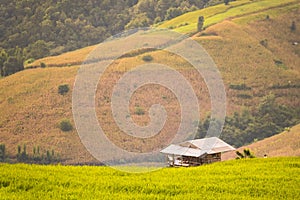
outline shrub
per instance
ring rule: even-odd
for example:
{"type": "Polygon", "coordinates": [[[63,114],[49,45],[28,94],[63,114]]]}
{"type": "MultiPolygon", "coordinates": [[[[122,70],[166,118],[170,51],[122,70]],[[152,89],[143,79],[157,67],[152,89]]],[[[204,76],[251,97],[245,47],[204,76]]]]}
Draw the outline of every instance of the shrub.
{"type": "Polygon", "coordinates": [[[150,55],[146,55],[142,57],[143,61],[148,62],[152,61],[153,59],[154,58],[150,55]]]}
{"type": "Polygon", "coordinates": [[[253,97],[251,95],[247,94],[238,94],[237,97],[239,98],[246,99],[250,99],[253,97]]]}
{"type": "Polygon", "coordinates": [[[73,128],[72,124],[71,123],[68,119],[64,119],[60,121],[62,122],[59,123],[59,127],[62,131],[67,132],[72,130],[73,128]]]}
{"type": "Polygon", "coordinates": [[[6,149],[4,144],[0,144],[0,162],[4,162],[6,158],[6,149]]]}
{"type": "Polygon", "coordinates": [[[23,150],[22,152],[21,147],[19,144],[18,147],[17,161],[22,162],[23,162],[27,161],[29,157],[27,153],[26,147],[25,143],[23,146],[23,150]]]}
{"type": "Polygon", "coordinates": [[[47,67],[45,63],[43,62],[41,62],[40,65],[41,68],[46,68],[47,67]]]}
{"type": "Polygon", "coordinates": [[[145,113],[145,112],[141,107],[137,106],[136,108],[135,106],[135,114],[140,115],[144,115],[145,113]]]}
{"type": "Polygon", "coordinates": [[[242,153],[238,151],[236,151],[236,153],[238,157],[235,158],[237,159],[252,158],[255,158],[255,155],[249,150],[251,149],[244,149],[242,153]]]}
{"type": "Polygon", "coordinates": [[[260,43],[262,46],[267,47],[268,45],[268,40],[266,39],[262,40],[261,39],[260,43]]]}
{"type": "Polygon", "coordinates": [[[63,84],[65,85],[60,85],[58,88],[58,93],[62,95],[66,94],[69,90],[69,85],[67,84],[63,84]]]}
{"type": "Polygon", "coordinates": [[[290,28],[292,32],[296,31],[296,25],[295,21],[293,21],[290,28]]]}
{"type": "Polygon", "coordinates": [[[233,85],[235,84],[230,84],[229,88],[235,90],[251,90],[251,87],[250,87],[243,83],[244,84],[233,85]]]}
{"type": "Polygon", "coordinates": [[[26,60],[25,59],[24,65],[30,64],[34,62],[36,60],[34,58],[30,58],[26,60]]]}

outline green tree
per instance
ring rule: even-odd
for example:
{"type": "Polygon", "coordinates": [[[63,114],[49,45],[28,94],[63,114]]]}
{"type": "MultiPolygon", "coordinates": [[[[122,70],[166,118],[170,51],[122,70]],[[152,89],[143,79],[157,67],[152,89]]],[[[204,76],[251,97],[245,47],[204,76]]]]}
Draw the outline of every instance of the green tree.
{"type": "Polygon", "coordinates": [[[6,159],[6,148],[4,144],[0,144],[0,162],[4,162],[6,159]]]}
{"type": "Polygon", "coordinates": [[[293,20],[290,28],[292,32],[296,31],[296,22],[294,21],[293,20]]]}
{"type": "Polygon", "coordinates": [[[23,63],[20,63],[17,57],[13,56],[9,56],[7,60],[8,61],[5,61],[2,69],[3,73],[2,75],[5,76],[7,76],[15,73],[24,69],[23,63]]]}
{"type": "Polygon", "coordinates": [[[251,158],[255,158],[255,155],[249,150],[251,149],[244,149],[242,153],[238,151],[236,151],[236,153],[238,157],[235,159],[240,159],[251,158]]]}
{"type": "Polygon", "coordinates": [[[26,48],[25,49],[25,53],[27,58],[32,58],[36,59],[41,58],[50,54],[50,48],[48,44],[43,40],[39,40],[32,44],[31,44],[26,48]]]}
{"type": "Polygon", "coordinates": [[[203,16],[199,16],[197,26],[198,33],[199,32],[203,30],[204,18],[203,16]]]}
{"type": "Polygon", "coordinates": [[[0,53],[0,75],[3,76],[4,76],[4,70],[3,72],[4,64],[7,60],[8,59],[8,55],[6,51],[3,49],[2,49],[0,53]]]}

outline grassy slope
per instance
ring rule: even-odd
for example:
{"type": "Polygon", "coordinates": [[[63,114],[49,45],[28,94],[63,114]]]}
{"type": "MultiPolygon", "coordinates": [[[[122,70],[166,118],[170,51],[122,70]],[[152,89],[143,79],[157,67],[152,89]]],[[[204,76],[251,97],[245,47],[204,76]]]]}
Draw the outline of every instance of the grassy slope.
{"type": "MultiPolygon", "coordinates": [[[[242,152],[244,148],[248,148],[258,157],[263,157],[266,153],[269,157],[290,156],[300,156],[300,123],[299,125],[292,127],[289,131],[285,131],[279,134],[251,144],[246,146],[240,147],[238,150],[242,152]]],[[[222,160],[234,159],[236,156],[235,152],[229,152],[222,155],[222,160]]]]}
{"type": "Polygon", "coordinates": [[[82,158],[92,159],[91,158],[81,144],[75,130],[67,133],[61,132],[58,127],[58,123],[65,118],[71,119],[72,113],[71,106],[71,92],[64,96],[58,94],[58,86],[62,84],[68,84],[72,86],[77,71],[77,67],[71,67],[67,68],[62,68],[30,69],[5,78],[0,80],[1,84],[0,91],[1,113],[0,118],[1,135],[0,142],[6,144],[8,150],[13,156],[16,152],[17,145],[27,144],[27,152],[32,153],[33,146],[40,146],[43,153],[48,150],[53,150],[59,153],[68,162],[70,154],[74,163],[78,159],[84,161],[82,158]]]}
{"type": "Polygon", "coordinates": [[[300,195],[299,191],[300,183],[299,175],[300,169],[300,158],[292,158],[253,159],[247,160],[230,161],[192,168],[166,168],[155,172],[140,174],[130,174],[123,172],[117,171],[108,167],[90,167],[40,166],[19,164],[15,165],[0,164],[0,199],[113,199],[224,199],[264,199],[268,200],[273,199],[299,199],[300,195]]]}
{"type": "MultiPolygon", "coordinates": [[[[227,109],[228,113],[245,108],[255,109],[261,98],[270,92],[275,93],[279,102],[299,107],[300,89],[286,89],[270,90],[269,87],[276,84],[285,85],[289,82],[300,85],[300,45],[296,46],[291,45],[292,41],[300,41],[300,29],[293,33],[289,29],[292,19],[298,22],[299,10],[299,4],[286,4],[293,1],[287,0],[285,1],[240,1],[232,2],[230,7],[220,5],[195,12],[205,12],[219,23],[209,27],[203,32],[192,36],[195,40],[202,44],[215,61],[221,72],[226,88],[228,103],[227,109]],[[229,89],[229,84],[240,84],[245,83],[253,89],[249,91],[238,91],[229,89]],[[250,8],[252,3],[259,4],[260,12],[253,12],[250,8]],[[237,96],[243,94],[251,95],[251,99],[242,99],[237,96]],[[285,66],[276,66],[273,60],[281,60],[285,66]],[[268,46],[264,47],[259,42],[264,39],[268,39],[268,46]],[[240,13],[240,9],[248,10],[248,7],[252,11],[240,13]],[[266,15],[270,16],[271,20],[265,20],[266,15]],[[213,16],[218,11],[219,15],[213,16]]],[[[73,85],[78,67],[72,65],[78,65],[95,46],[57,56],[46,58],[36,61],[33,65],[38,65],[43,62],[50,66],[73,66],[62,68],[29,69],[6,78],[0,79],[0,143],[5,143],[11,156],[15,154],[18,144],[26,144],[30,153],[33,146],[41,146],[44,151],[53,149],[69,162],[83,162],[92,160],[79,141],[76,132],[62,133],[57,126],[58,122],[63,118],[72,119],[71,102],[71,93],[61,97],[57,92],[57,87],[61,84],[67,83],[73,85]]],[[[182,71],[197,89],[196,93],[201,101],[204,115],[209,109],[209,99],[207,98],[205,86],[201,85],[201,78],[197,77],[190,71],[182,71]]],[[[107,83],[111,83],[114,79],[120,75],[119,71],[129,66],[143,63],[140,56],[133,58],[126,58],[116,63],[114,73],[108,75],[107,83]]],[[[181,65],[186,66],[182,61],[158,52],[151,52],[155,61],[160,60],[164,63],[172,65],[178,70],[181,65]]],[[[197,19],[198,14],[189,13],[165,23],[173,23],[177,26],[184,22],[183,18],[189,16],[189,20],[197,19]]],[[[133,116],[136,122],[142,125],[147,124],[148,116],[133,116]]],[[[146,91],[135,98],[140,100],[139,104],[147,103],[145,98],[150,91],[146,91]]],[[[107,124],[107,131],[113,133],[115,128],[109,120],[107,124]]],[[[98,110],[98,118],[105,120],[110,118],[102,115],[102,111],[98,110]]],[[[167,105],[173,105],[171,97],[167,96],[167,105]]],[[[102,108],[109,109],[109,102],[102,108]]],[[[163,90],[158,90],[159,96],[163,90]]],[[[103,98],[100,93],[99,99],[103,98]]]]}
{"type": "Polygon", "coordinates": [[[170,28],[182,33],[192,33],[197,31],[197,21],[199,16],[203,16],[205,20],[204,23],[204,28],[220,22],[227,19],[238,18],[242,16],[247,16],[263,12],[269,9],[273,9],[272,13],[274,14],[274,10],[279,9],[284,6],[297,4],[300,3],[296,0],[283,0],[285,1],[277,0],[261,0],[257,1],[243,0],[232,2],[227,6],[223,4],[207,8],[208,9],[199,10],[185,14],[181,16],[168,21],[158,26],[161,28],[170,28]]]}

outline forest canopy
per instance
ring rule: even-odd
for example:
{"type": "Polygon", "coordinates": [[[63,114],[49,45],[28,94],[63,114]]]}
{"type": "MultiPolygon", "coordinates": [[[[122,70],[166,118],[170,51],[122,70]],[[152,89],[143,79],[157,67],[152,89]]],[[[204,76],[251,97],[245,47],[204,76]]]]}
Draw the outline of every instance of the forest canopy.
{"type": "Polygon", "coordinates": [[[151,24],[175,17],[189,11],[203,8],[209,2],[220,2],[222,1],[202,0],[125,0],[120,1],[112,0],[88,0],[84,1],[64,0],[2,0],[0,4],[0,48],[5,49],[10,54],[16,46],[24,50],[24,55],[26,59],[31,58],[37,59],[49,55],[56,55],[65,52],[101,42],[112,34],[115,34],[127,28],[132,28],[151,25],[151,24]]]}
{"type": "Polygon", "coordinates": [[[0,48],[1,55],[0,62],[0,68],[1,76],[9,75],[25,68],[21,63],[25,61],[30,62],[43,57],[55,55],[99,43],[110,36],[118,33],[126,29],[141,27],[146,27],[165,20],[173,18],[187,12],[209,6],[224,2],[223,0],[124,0],[120,1],[114,0],[88,0],[84,1],[64,0],[2,0],[0,3],[0,48]],[[13,70],[9,66],[16,66],[13,70]]]}

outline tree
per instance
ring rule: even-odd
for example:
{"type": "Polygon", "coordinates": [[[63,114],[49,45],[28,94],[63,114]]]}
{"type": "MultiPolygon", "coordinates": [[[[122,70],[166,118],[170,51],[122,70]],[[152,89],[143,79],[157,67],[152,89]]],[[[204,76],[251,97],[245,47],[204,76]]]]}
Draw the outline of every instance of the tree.
{"type": "Polygon", "coordinates": [[[224,4],[227,5],[229,5],[230,0],[224,0],[224,4]]]}
{"type": "Polygon", "coordinates": [[[4,64],[6,61],[8,57],[8,55],[6,51],[5,50],[1,50],[0,55],[0,75],[3,76],[4,76],[4,70],[3,72],[4,64]]]}
{"type": "Polygon", "coordinates": [[[296,25],[295,21],[292,21],[291,27],[290,28],[292,32],[296,31],[296,25]]]}
{"type": "Polygon", "coordinates": [[[198,32],[202,31],[204,22],[204,17],[203,16],[199,16],[198,20],[197,27],[198,32]]]}
{"type": "Polygon", "coordinates": [[[4,144],[0,144],[0,162],[4,162],[6,158],[6,149],[4,144]]]}
{"type": "Polygon", "coordinates": [[[32,58],[36,59],[41,58],[50,54],[49,45],[43,40],[39,40],[32,44],[30,44],[25,50],[27,59],[28,58],[32,58]]]}
{"type": "Polygon", "coordinates": [[[235,159],[240,159],[251,158],[255,158],[255,155],[249,150],[251,149],[244,149],[242,153],[238,151],[236,151],[236,153],[238,157],[235,159]]]}
{"type": "Polygon", "coordinates": [[[15,73],[24,69],[23,63],[22,62],[21,64],[16,56],[11,56],[9,57],[8,57],[7,61],[5,61],[2,69],[3,73],[2,75],[5,76],[7,76],[15,73]]]}
{"type": "Polygon", "coordinates": [[[7,76],[15,73],[24,69],[24,64],[23,66],[24,59],[22,49],[18,47],[16,47],[12,55],[8,55],[5,51],[2,51],[0,57],[0,67],[2,63],[1,74],[3,76],[7,76]]]}

